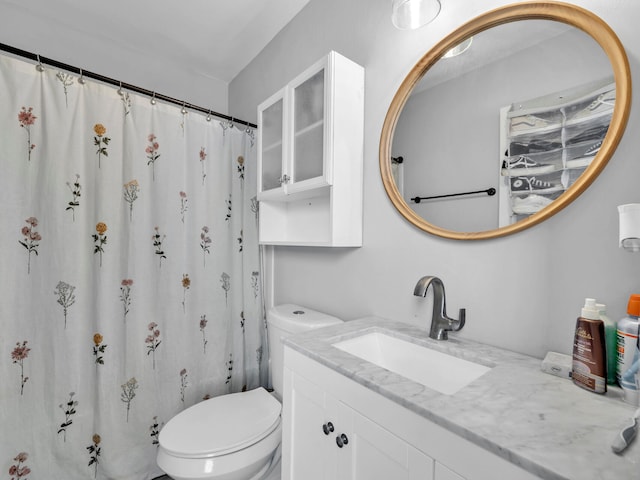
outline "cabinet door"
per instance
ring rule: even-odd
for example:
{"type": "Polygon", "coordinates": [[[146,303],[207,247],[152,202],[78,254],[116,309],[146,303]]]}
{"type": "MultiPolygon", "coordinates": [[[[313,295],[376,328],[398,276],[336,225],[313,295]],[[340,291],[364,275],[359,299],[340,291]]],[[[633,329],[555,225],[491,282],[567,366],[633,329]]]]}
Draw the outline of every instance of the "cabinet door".
{"type": "Polygon", "coordinates": [[[325,138],[327,115],[327,68],[326,61],[323,60],[304,73],[290,84],[290,105],[291,131],[290,145],[291,153],[288,169],[290,180],[286,190],[290,193],[330,184],[328,178],[326,145],[325,138]]]}
{"type": "Polygon", "coordinates": [[[283,435],[290,437],[283,441],[283,447],[290,450],[283,458],[289,465],[283,465],[283,479],[294,480],[302,479],[309,480],[338,479],[338,470],[337,457],[339,449],[334,441],[341,420],[331,415],[330,401],[325,393],[315,385],[302,377],[292,373],[289,392],[285,385],[285,402],[289,402],[290,408],[290,423],[283,435]]]}
{"type": "Polygon", "coordinates": [[[285,154],[283,138],[284,128],[284,90],[264,102],[259,108],[259,122],[258,148],[259,156],[258,161],[259,177],[258,194],[269,191],[282,193],[282,185],[284,178],[283,165],[285,154]]]}
{"type": "Polygon", "coordinates": [[[465,478],[454,472],[443,465],[435,461],[435,471],[434,480],[466,480],[465,478]]]}
{"type": "Polygon", "coordinates": [[[429,457],[367,418],[352,410],[353,422],[353,430],[348,447],[351,449],[351,474],[340,478],[355,480],[433,480],[434,461],[429,457]]]}

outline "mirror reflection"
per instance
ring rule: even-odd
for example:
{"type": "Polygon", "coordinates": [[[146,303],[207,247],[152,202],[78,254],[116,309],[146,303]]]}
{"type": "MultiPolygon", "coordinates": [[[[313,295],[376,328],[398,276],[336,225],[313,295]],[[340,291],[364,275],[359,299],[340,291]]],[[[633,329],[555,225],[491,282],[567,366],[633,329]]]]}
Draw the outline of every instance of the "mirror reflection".
{"type": "Polygon", "coordinates": [[[491,230],[518,222],[549,205],[573,185],[597,155],[611,120],[616,93],[612,67],[605,52],[591,36],[570,25],[558,21],[532,19],[502,24],[475,35],[464,53],[438,60],[415,87],[399,116],[391,147],[393,177],[404,201],[419,216],[435,226],[458,232],[477,232],[491,230]]]}

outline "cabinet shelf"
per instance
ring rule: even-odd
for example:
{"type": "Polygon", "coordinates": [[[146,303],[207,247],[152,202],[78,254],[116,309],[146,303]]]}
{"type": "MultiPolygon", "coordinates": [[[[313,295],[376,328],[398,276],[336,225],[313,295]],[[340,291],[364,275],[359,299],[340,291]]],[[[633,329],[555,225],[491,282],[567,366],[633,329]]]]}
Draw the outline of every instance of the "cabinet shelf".
{"type": "Polygon", "coordinates": [[[262,149],[263,154],[271,151],[276,150],[279,148],[282,148],[283,144],[282,141],[278,141],[266,146],[263,146],[262,149]]]}
{"type": "Polygon", "coordinates": [[[320,120],[315,122],[307,126],[302,129],[295,132],[294,134],[296,138],[306,135],[315,131],[318,129],[322,129],[322,128],[324,124],[324,120],[322,119],[320,120]]]}

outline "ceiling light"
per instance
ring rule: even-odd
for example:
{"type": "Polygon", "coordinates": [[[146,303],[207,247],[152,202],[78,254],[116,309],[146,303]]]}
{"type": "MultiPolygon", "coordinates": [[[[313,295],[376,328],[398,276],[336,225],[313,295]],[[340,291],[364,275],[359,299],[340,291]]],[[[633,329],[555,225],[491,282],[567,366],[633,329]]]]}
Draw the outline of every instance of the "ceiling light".
{"type": "Polygon", "coordinates": [[[473,41],[473,37],[469,37],[469,38],[460,43],[445,53],[442,58],[450,58],[458,56],[467,51],[470,47],[473,41]]]}
{"type": "Polygon", "coordinates": [[[402,30],[419,28],[431,22],[436,18],[440,11],[441,5],[439,0],[392,0],[392,21],[395,27],[402,30]]]}

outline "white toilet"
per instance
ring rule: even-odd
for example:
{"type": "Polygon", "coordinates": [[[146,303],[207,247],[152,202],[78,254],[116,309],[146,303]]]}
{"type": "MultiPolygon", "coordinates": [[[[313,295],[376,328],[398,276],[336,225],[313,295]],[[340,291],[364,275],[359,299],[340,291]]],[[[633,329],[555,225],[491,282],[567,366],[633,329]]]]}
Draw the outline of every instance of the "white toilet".
{"type": "Polygon", "coordinates": [[[267,314],[271,377],[274,390],[273,395],[261,387],[250,391],[219,396],[199,403],[183,411],[170,420],[160,432],[157,460],[158,466],[175,480],[259,480],[272,464],[279,460],[281,437],[281,408],[284,350],[280,339],[290,335],[343,322],[337,318],[293,304],[274,306],[267,314]]]}

